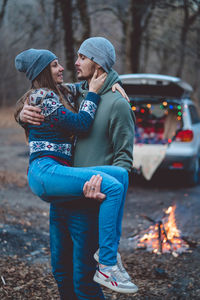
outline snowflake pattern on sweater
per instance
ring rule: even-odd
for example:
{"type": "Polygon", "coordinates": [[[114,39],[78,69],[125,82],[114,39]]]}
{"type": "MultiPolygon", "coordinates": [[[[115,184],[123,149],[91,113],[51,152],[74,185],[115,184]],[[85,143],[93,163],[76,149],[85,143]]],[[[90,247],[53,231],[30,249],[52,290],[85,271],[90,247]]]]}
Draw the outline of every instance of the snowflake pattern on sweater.
{"type": "Polygon", "coordinates": [[[30,95],[29,100],[29,104],[35,106],[39,106],[41,109],[41,113],[46,117],[53,113],[56,110],[63,105],[60,103],[58,95],[52,91],[50,91],[43,89],[39,89],[37,90],[36,90],[30,95]]]}
{"type": "Polygon", "coordinates": [[[33,152],[44,151],[54,151],[60,153],[62,153],[66,155],[71,157],[71,151],[72,145],[70,144],[57,144],[51,143],[47,141],[33,141],[29,143],[30,149],[30,154],[35,153],[33,152]]]}
{"type": "Polygon", "coordinates": [[[54,92],[44,88],[42,89],[37,89],[32,92],[29,97],[29,103],[40,108],[42,113],[46,120],[40,124],[42,125],[37,126],[28,124],[29,134],[30,161],[42,155],[42,156],[50,154],[63,158],[70,162],[72,160],[73,150],[73,142],[71,136],[74,135],[82,135],[88,132],[92,124],[100,97],[96,93],[89,92],[85,100],[83,100],[78,113],[75,113],[64,107],[64,106],[60,101],[58,95],[54,92]]]}
{"type": "Polygon", "coordinates": [[[81,110],[86,112],[90,114],[90,115],[94,120],[96,109],[97,109],[96,104],[93,103],[93,102],[85,100],[86,101],[82,101],[82,103],[81,103],[79,111],[81,111],[81,110]]]}

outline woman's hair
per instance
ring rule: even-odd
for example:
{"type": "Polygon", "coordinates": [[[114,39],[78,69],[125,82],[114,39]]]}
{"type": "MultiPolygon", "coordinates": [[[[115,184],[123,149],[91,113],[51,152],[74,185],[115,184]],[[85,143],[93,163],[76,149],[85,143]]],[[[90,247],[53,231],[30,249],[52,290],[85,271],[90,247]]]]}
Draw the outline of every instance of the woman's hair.
{"type": "MultiPolygon", "coordinates": [[[[61,103],[68,109],[75,113],[77,112],[77,107],[74,108],[71,104],[67,99],[67,96],[65,99],[67,100],[64,100],[63,96],[57,85],[53,79],[52,75],[51,70],[50,64],[48,64],[46,68],[33,80],[31,89],[24,94],[17,102],[16,105],[16,109],[14,115],[15,118],[18,123],[20,119],[20,113],[23,108],[24,104],[26,100],[29,96],[33,89],[46,88],[54,91],[59,97],[61,103]]],[[[64,87],[65,93],[66,96],[66,90],[68,94],[72,94],[66,86],[64,87]]],[[[25,129],[26,141],[28,138],[28,132],[26,128],[24,128],[25,129]]]]}
{"type": "Polygon", "coordinates": [[[58,88],[57,90],[56,84],[53,79],[51,72],[51,68],[49,63],[46,68],[32,81],[32,89],[45,88],[51,89],[52,90],[57,93],[58,93],[58,88]]]}

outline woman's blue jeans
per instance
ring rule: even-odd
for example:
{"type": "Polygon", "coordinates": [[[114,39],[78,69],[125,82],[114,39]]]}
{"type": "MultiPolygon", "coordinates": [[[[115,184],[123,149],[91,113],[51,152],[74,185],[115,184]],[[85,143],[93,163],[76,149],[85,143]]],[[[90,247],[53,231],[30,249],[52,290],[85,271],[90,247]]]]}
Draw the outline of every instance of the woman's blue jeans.
{"type": "Polygon", "coordinates": [[[124,203],[128,185],[128,173],[124,168],[113,166],[101,166],[82,168],[69,167],[62,165],[53,159],[48,157],[43,157],[34,160],[30,165],[28,176],[28,180],[31,190],[38,196],[44,200],[54,204],[67,201],[72,201],[73,197],[76,199],[83,195],[83,187],[85,182],[89,180],[94,175],[100,174],[103,178],[100,191],[106,195],[106,199],[101,203],[99,211],[99,246],[100,250],[99,255],[99,260],[103,265],[116,265],[116,258],[121,232],[121,227],[124,203]]]}
{"type": "Polygon", "coordinates": [[[106,195],[106,199],[101,203],[99,211],[99,246],[100,250],[99,255],[99,259],[100,263],[110,266],[115,265],[117,261],[116,257],[121,233],[121,227],[123,212],[124,202],[128,186],[128,173],[124,168],[112,166],[101,166],[82,168],[69,167],[62,165],[52,158],[47,157],[43,157],[34,160],[30,165],[28,176],[28,180],[31,190],[38,196],[44,200],[55,204],[56,203],[72,200],[72,196],[76,199],[83,195],[83,187],[86,181],[88,181],[94,175],[100,174],[102,176],[101,191],[106,195]]]}

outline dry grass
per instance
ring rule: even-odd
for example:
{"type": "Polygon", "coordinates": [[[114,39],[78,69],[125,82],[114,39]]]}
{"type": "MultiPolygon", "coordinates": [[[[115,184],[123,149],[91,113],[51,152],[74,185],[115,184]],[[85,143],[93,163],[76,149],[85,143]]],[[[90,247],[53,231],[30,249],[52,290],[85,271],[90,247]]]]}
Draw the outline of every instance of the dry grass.
{"type": "Polygon", "coordinates": [[[26,174],[20,173],[18,173],[14,171],[0,170],[0,188],[2,188],[4,186],[10,185],[14,185],[18,187],[24,187],[27,183],[27,181],[26,174]]]}
{"type": "Polygon", "coordinates": [[[34,300],[39,299],[54,300],[58,300],[59,298],[56,285],[52,276],[50,273],[46,273],[41,265],[35,266],[28,265],[14,258],[9,257],[5,258],[1,257],[0,260],[1,277],[0,278],[0,299],[5,300],[30,299],[34,300]]]}
{"type": "MultiPolygon", "coordinates": [[[[134,253],[127,255],[124,264],[129,273],[139,288],[139,291],[133,295],[115,293],[108,289],[103,288],[106,300],[142,300],[146,299],[151,300],[198,300],[200,291],[199,286],[199,249],[195,249],[193,257],[189,254],[183,254],[177,258],[169,255],[165,255],[161,257],[151,253],[136,251],[134,253]]],[[[38,299],[55,300],[59,299],[57,287],[52,275],[46,268],[44,264],[32,265],[22,261],[16,257],[7,257],[0,257],[0,299],[5,300],[12,299],[34,300],[38,299]]]]}
{"type": "MultiPolygon", "coordinates": [[[[24,130],[18,126],[14,118],[15,107],[4,107],[0,109],[0,138],[2,142],[1,149],[1,155],[0,178],[0,188],[5,187],[9,185],[20,187],[24,187],[27,183],[26,175],[26,171],[24,167],[18,168],[16,165],[22,163],[22,160],[13,158],[13,154],[14,156],[17,146],[25,144],[25,137],[24,130]],[[20,172],[16,171],[20,168],[20,172]]],[[[16,158],[18,154],[17,151],[16,153],[16,158]]]]}
{"type": "Polygon", "coordinates": [[[14,115],[15,107],[7,107],[9,108],[4,107],[2,108],[0,108],[0,128],[10,128],[17,127],[17,124],[14,118],[14,115]]]}

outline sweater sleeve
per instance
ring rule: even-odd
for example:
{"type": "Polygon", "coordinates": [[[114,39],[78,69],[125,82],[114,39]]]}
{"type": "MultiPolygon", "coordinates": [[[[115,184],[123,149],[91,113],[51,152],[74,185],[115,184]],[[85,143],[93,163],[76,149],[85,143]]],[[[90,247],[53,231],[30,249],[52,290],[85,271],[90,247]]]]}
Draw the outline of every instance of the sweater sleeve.
{"type": "Polygon", "coordinates": [[[78,113],[74,113],[68,109],[63,106],[59,99],[58,95],[51,91],[46,91],[42,89],[38,89],[35,93],[30,95],[29,100],[30,98],[30,104],[38,106],[41,108],[41,112],[45,117],[45,121],[51,128],[55,128],[55,130],[67,130],[70,134],[79,135],[83,134],[88,132],[93,122],[97,108],[100,98],[100,96],[95,93],[91,92],[88,93],[85,100],[81,104],[81,106],[78,113]]]}
{"type": "Polygon", "coordinates": [[[120,98],[120,99],[116,100],[115,104],[113,106],[110,120],[109,131],[109,136],[112,143],[113,152],[114,154],[113,165],[123,167],[129,171],[131,170],[133,161],[133,146],[135,129],[134,122],[134,114],[130,107],[130,106],[127,102],[120,98]]]}

